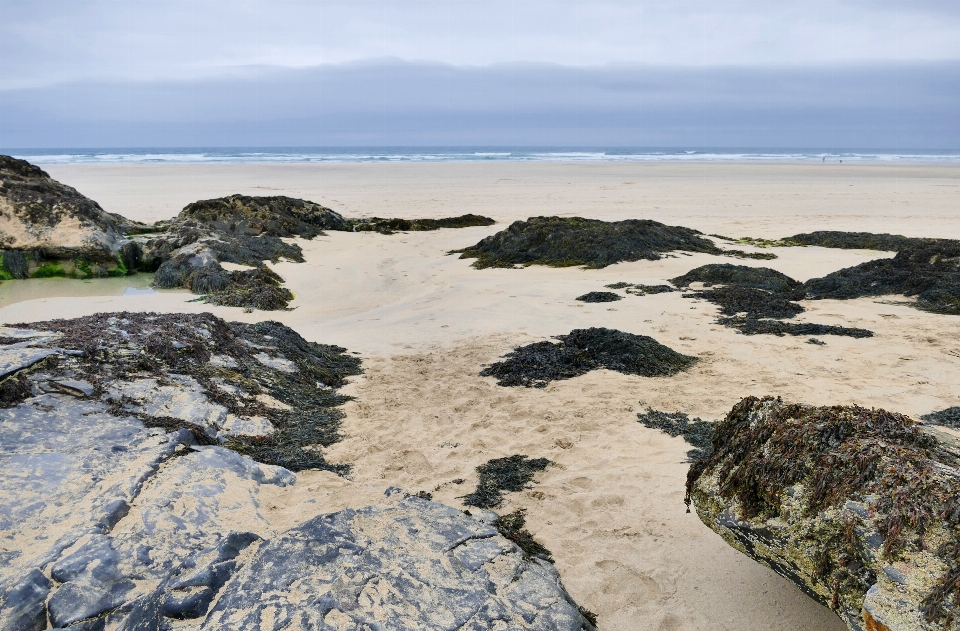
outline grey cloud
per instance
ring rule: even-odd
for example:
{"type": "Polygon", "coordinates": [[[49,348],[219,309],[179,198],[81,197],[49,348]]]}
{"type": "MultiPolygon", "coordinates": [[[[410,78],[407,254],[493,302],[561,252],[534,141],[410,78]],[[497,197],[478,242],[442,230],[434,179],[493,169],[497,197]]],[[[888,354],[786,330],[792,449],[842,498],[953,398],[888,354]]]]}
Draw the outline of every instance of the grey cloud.
{"type": "Polygon", "coordinates": [[[0,92],[0,147],[204,146],[334,146],[449,145],[808,147],[960,149],[960,62],[771,68],[723,67],[702,68],[620,65],[583,68],[544,64],[501,64],[485,67],[468,67],[383,60],[299,69],[254,67],[218,80],[197,81],[80,83],[0,92]]]}
{"type": "Polygon", "coordinates": [[[960,4],[953,0],[777,0],[676,0],[672,1],[506,0],[306,1],[284,0],[177,0],[122,2],[111,0],[0,0],[0,88],[9,89],[66,82],[114,79],[145,81],[219,77],[228,68],[260,64],[295,68],[385,56],[476,66],[523,60],[585,67],[615,62],[696,65],[803,65],[854,62],[960,60],[960,4]]]}

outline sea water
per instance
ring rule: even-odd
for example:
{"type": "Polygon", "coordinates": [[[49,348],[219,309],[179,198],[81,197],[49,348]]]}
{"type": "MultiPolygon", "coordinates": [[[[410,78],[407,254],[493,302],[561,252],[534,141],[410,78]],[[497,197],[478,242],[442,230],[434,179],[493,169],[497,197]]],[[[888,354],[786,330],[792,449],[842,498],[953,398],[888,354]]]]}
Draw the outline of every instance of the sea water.
{"type": "Polygon", "coordinates": [[[125,163],[277,163],[424,162],[478,162],[501,161],[539,162],[836,162],[866,163],[935,163],[960,164],[960,151],[850,150],[826,149],[674,148],[585,148],[541,147],[438,147],[282,148],[107,148],[85,149],[9,149],[0,151],[37,164],[60,164],[83,163],[102,164],[125,163]]]}

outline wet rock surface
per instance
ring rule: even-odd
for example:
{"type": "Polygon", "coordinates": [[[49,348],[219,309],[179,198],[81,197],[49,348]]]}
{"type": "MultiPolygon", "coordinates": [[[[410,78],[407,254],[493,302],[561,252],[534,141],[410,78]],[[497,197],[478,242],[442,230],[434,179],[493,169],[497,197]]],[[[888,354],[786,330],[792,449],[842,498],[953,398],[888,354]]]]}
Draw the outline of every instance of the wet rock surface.
{"type": "Polygon", "coordinates": [[[960,628],[956,611],[960,592],[960,491],[959,446],[953,438],[924,428],[903,415],[855,407],[814,407],[786,404],[778,399],[749,397],[739,402],[717,427],[710,456],[692,463],[686,490],[701,520],[737,549],[796,583],[805,593],[837,612],[851,630],[917,631],[960,628]]]}
{"type": "Polygon", "coordinates": [[[53,179],[44,171],[25,161],[0,154],[0,247],[2,251],[2,277],[19,279],[31,277],[74,275],[80,277],[104,276],[117,271],[122,247],[126,241],[125,230],[135,224],[118,215],[105,212],[99,205],[76,190],[53,179]]]}
{"type": "Polygon", "coordinates": [[[25,384],[21,398],[0,408],[0,629],[22,631],[45,629],[213,629],[286,628],[295,620],[318,629],[372,623],[384,629],[510,628],[579,630],[592,628],[563,589],[554,567],[530,557],[489,523],[454,509],[396,492],[381,506],[305,518],[303,525],[279,533],[261,510],[263,488],[296,485],[294,469],[325,468],[341,474],[347,467],[327,464],[316,447],[336,441],[343,380],[359,370],[359,361],[337,347],[311,343],[279,323],[231,324],[209,315],[117,314],[3,327],[0,357],[7,381],[25,384]]]}

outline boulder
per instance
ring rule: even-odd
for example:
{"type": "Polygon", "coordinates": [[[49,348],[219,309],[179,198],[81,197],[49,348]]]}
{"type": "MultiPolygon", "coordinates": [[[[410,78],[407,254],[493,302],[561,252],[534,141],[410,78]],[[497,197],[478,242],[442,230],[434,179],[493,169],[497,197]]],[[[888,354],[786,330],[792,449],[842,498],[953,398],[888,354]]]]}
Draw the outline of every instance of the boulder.
{"type": "Polygon", "coordinates": [[[852,631],[928,631],[960,628],[956,609],[960,599],[960,447],[954,439],[925,427],[900,414],[854,406],[815,407],[784,403],[780,399],[748,397],[737,404],[716,429],[710,456],[692,463],[687,482],[687,503],[692,502],[701,520],[735,548],[796,583],[805,593],[838,613],[852,631]]]}
{"type": "Polygon", "coordinates": [[[349,467],[327,464],[317,448],[337,441],[338,406],[347,399],[335,392],[347,376],[359,372],[359,362],[339,347],[310,343],[279,323],[229,324],[210,315],[171,315],[118,313],[0,328],[0,362],[6,378],[22,385],[20,399],[7,401],[0,417],[0,631],[139,629],[280,629],[297,622],[312,628],[451,629],[593,629],[563,589],[554,566],[527,555],[482,518],[391,489],[382,505],[326,514],[320,500],[300,525],[281,533],[261,510],[263,489],[296,485],[295,468],[321,467],[343,474],[349,467]]]}
{"type": "Polygon", "coordinates": [[[82,268],[92,263],[105,264],[113,268],[117,268],[118,256],[126,239],[123,232],[133,223],[120,216],[106,212],[95,202],[74,189],[53,179],[41,169],[25,161],[0,154],[0,248],[4,248],[3,261],[8,277],[25,278],[46,267],[48,273],[61,271],[66,275],[75,273],[78,259],[82,268]],[[70,269],[56,264],[63,260],[70,269]]]}

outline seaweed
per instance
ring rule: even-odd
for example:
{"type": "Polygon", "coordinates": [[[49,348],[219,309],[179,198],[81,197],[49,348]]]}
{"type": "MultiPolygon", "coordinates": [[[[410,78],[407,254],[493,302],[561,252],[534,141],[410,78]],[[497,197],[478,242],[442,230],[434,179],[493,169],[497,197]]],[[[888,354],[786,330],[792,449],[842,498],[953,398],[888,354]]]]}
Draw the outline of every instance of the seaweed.
{"type": "Polygon", "coordinates": [[[630,220],[611,222],[575,217],[533,217],[525,221],[516,221],[504,230],[485,238],[473,246],[452,252],[461,254],[462,259],[473,258],[478,259],[471,265],[477,269],[492,268],[507,268],[537,264],[557,267],[580,266],[587,268],[601,268],[623,261],[658,260],[665,253],[678,250],[719,255],[724,252],[695,230],[678,226],[668,226],[652,220],[630,220]]]}
{"type": "Polygon", "coordinates": [[[391,234],[396,231],[431,231],[443,228],[460,228],[492,225],[496,223],[492,218],[471,214],[465,214],[460,216],[437,219],[419,219],[381,218],[377,217],[358,219],[348,219],[344,228],[335,228],[339,230],[366,231],[374,231],[383,234],[391,234]]]}
{"type": "Polygon", "coordinates": [[[592,291],[577,297],[575,300],[588,303],[597,303],[617,301],[621,300],[624,298],[618,294],[612,292],[592,291]]]}
{"type": "Polygon", "coordinates": [[[692,462],[709,456],[712,450],[712,442],[715,431],[716,423],[704,421],[697,417],[691,420],[687,414],[680,412],[669,413],[658,411],[648,407],[647,412],[637,414],[640,423],[649,428],[660,430],[672,437],[682,436],[686,442],[694,448],[687,452],[688,461],[692,462]]]}
{"type": "Polygon", "coordinates": [[[808,344],[817,345],[826,345],[826,343],[816,338],[810,337],[807,341],[808,344]]]}
{"type": "Polygon", "coordinates": [[[543,470],[553,462],[545,458],[530,459],[524,455],[514,455],[508,457],[490,460],[476,469],[479,475],[477,487],[475,491],[463,497],[464,505],[487,509],[495,508],[501,505],[504,492],[518,492],[524,490],[533,479],[535,473],[543,470]]]}
{"type": "Polygon", "coordinates": [[[284,279],[264,265],[251,270],[247,270],[228,273],[229,285],[221,289],[210,291],[205,298],[207,303],[225,306],[237,306],[249,309],[272,310],[278,310],[287,309],[289,301],[293,300],[294,296],[287,288],[280,286],[284,279]]]}
{"type": "Polygon", "coordinates": [[[805,294],[803,284],[778,271],[764,267],[756,267],[728,264],[708,264],[694,269],[681,276],[671,279],[671,283],[678,287],[688,287],[691,283],[698,282],[702,283],[706,286],[711,286],[717,284],[745,288],[759,289],[786,297],[793,300],[803,299],[805,294]]]}
{"type": "Polygon", "coordinates": [[[960,407],[956,406],[952,406],[945,409],[920,416],[921,421],[931,424],[954,428],[960,428],[960,407]]]}
{"type": "MultiPolygon", "coordinates": [[[[73,379],[86,380],[100,391],[105,383],[120,378],[148,376],[162,381],[179,374],[194,378],[203,388],[204,396],[236,415],[265,417],[275,431],[264,437],[234,436],[222,444],[263,463],[282,466],[291,470],[322,469],[345,475],[350,466],[327,464],[320,449],[338,441],[342,411],[337,408],[350,398],[336,392],[348,376],[360,373],[361,361],[340,347],[309,342],[280,322],[228,323],[210,314],[168,314],[120,312],[73,319],[21,324],[16,327],[60,332],[56,345],[73,353],[58,370],[73,379]],[[211,362],[213,355],[228,357],[232,362],[229,367],[211,362]],[[285,369],[270,368],[270,359],[289,363],[285,369]],[[260,396],[269,395],[280,405],[266,405],[260,396]]],[[[149,416],[139,411],[135,401],[122,400],[109,407],[112,414],[137,417],[147,425],[171,429],[189,429],[200,442],[209,441],[203,429],[177,419],[149,416]]]]}
{"type": "Polygon", "coordinates": [[[721,254],[743,259],[766,260],[771,260],[779,258],[776,254],[768,252],[762,252],[748,253],[741,250],[724,250],[721,254]]]}
{"type": "MultiPolygon", "coordinates": [[[[906,548],[924,549],[924,536],[937,526],[938,538],[947,537],[938,550],[952,565],[935,590],[924,599],[925,616],[929,622],[954,616],[952,608],[960,596],[960,499],[960,477],[944,472],[959,465],[955,457],[917,423],[905,415],[857,406],[816,407],[784,403],[779,399],[746,397],[717,425],[710,457],[695,461],[688,472],[685,501],[689,507],[691,492],[700,476],[716,473],[720,497],[736,501],[744,519],[779,517],[782,503],[790,488],[801,488],[806,495],[803,511],[808,517],[839,506],[850,500],[871,504],[870,518],[883,538],[882,553],[888,560],[897,559],[906,548]]],[[[823,580],[829,585],[845,579],[854,583],[854,602],[859,602],[870,583],[865,576],[829,575],[835,568],[821,566],[823,580]]]]}
{"type": "Polygon", "coordinates": [[[670,285],[650,285],[636,284],[624,282],[618,282],[610,284],[604,286],[607,288],[616,289],[626,289],[626,293],[639,296],[673,292],[678,291],[678,289],[670,285]]]}
{"type": "MultiPolygon", "coordinates": [[[[511,513],[498,517],[493,523],[499,534],[516,544],[527,556],[552,563],[554,562],[551,552],[534,538],[532,534],[524,528],[526,521],[525,517],[526,509],[519,509],[511,513]]],[[[594,619],[591,624],[596,624],[594,619]]]]}
{"type": "Polygon", "coordinates": [[[734,286],[729,286],[682,295],[686,298],[699,298],[704,299],[720,306],[720,313],[730,316],[745,313],[748,318],[791,318],[805,310],[802,306],[785,298],[781,295],[758,289],[734,286]]]}
{"type": "Polygon", "coordinates": [[[598,616],[597,614],[582,606],[578,606],[578,612],[594,627],[596,627],[598,623],[598,616]]]}
{"type": "Polygon", "coordinates": [[[544,341],[516,348],[505,356],[505,361],[497,362],[483,369],[479,375],[497,377],[499,386],[519,386],[543,388],[551,381],[571,378],[596,369],[607,369],[627,374],[646,376],[669,376],[688,369],[697,362],[697,358],[680,354],[648,337],[605,328],[574,329],[569,334],[555,337],[560,343],[544,341]]]}
{"type": "Polygon", "coordinates": [[[814,299],[845,299],[892,294],[916,296],[915,306],[919,309],[941,314],[960,315],[960,241],[941,240],[935,243],[929,243],[899,251],[894,258],[873,260],[856,266],[839,270],[824,277],[808,280],[805,286],[808,296],[814,299]]]}
{"type": "Polygon", "coordinates": [[[796,336],[819,335],[833,335],[857,338],[864,338],[873,337],[874,333],[867,329],[810,323],[791,323],[768,319],[761,319],[739,316],[717,318],[717,323],[727,327],[736,329],[738,332],[746,335],[771,334],[779,336],[788,335],[796,336]]]}

